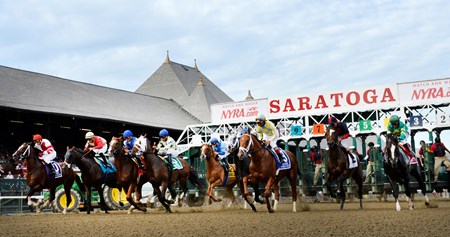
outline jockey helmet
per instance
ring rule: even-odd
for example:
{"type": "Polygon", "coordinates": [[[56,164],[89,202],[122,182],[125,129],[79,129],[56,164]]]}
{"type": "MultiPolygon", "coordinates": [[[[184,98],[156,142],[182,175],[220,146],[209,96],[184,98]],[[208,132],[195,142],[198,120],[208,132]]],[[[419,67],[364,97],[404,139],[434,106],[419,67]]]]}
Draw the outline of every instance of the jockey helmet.
{"type": "Polygon", "coordinates": [[[266,119],[265,115],[264,115],[260,113],[260,114],[257,115],[255,119],[256,122],[261,121],[265,121],[266,119]]]}
{"type": "Polygon", "coordinates": [[[318,147],[316,146],[314,146],[310,149],[313,151],[317,151],[318,147]]]}
{"type": "Polygon", "coordinates": [[[338,122],[338,121],[334,116],[330,116],[328,119],[328,123],[330,124],[334,124],[338,122]]]}
{"type": "Polygon", "coordinates": [[[126,138],[134,136],[133,135],[133,134],[130,130],[126,130],[125,132],[124,130],[123,137],[126,138]]]}
{"type": "Polygon", "coordinates": [[[42,140],[42,136],[40,134],[37,134],[33,135],[33,141],[42,140]]]}
{"type": "Polygon", "coordinates": [[[165,137],[169,135],[169,133],[166,129],[162,129],[159,133],[159,137],[165,137]]]}
{"type": "Polygon", "coordinates": [[[214,138],[211,138],[210,142],[211,144],[214,143],[218,142],[218,139],[216,137],[212,137],[214,138]]]}
{"type": "Polygon", "coordinates": [[[373,142],[369,142],[368,145],[370,147],[374,147],[374,143],[373,142]]]}
{"type": "Polygon", "coordinates": [[[94,137],[94,133],[92,132],[87,132],[85,136],[85,139],[90,139],[94,137]]]}
{"type": "Polygon", "coordinates": [[[394,124],[398,125],[399,121],[399,117],[396,115],[392,115],[390,118],[390,123],[394,125],[394,124]]]}
{"type": "Polygon", "coordinates": [[[248,131],[248,127],[244,127],[242,130],[242,133],[248,133],[249,129],[248,131]]]}
{"type": "Polygon", "coordinates": [[[435,139],[435,143],[441,143],[441,141],[440,137],[436,137],[435,139]]]}

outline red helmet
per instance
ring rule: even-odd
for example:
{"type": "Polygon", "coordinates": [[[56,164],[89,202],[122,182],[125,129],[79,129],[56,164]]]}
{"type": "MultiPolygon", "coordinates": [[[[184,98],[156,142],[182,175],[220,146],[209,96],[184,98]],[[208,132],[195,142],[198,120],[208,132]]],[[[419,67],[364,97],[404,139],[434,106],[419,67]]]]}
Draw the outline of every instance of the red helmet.
{"type": "Polygon", "coordinates": [[[33,136],[33,141],[40,140],[42,140],[42,136],[40,134],[36,134],[34,135],[33,136]]]}
{"type": "Polygon", "coordinates": [[[335,117],[331,116],[328,118],[328,123],[330,124],[335,123],[339,122],[338,121],[335,117]]]}

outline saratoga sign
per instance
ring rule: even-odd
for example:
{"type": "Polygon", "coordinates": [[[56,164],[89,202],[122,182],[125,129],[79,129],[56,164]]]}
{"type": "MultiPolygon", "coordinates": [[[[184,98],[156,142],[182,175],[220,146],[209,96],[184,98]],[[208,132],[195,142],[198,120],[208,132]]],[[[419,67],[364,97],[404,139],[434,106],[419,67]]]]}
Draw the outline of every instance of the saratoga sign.
{"type": "Polygon", "coordinates": [[[366,110],[369,108],[384,108],[395,107],[398,103],[398,97],[396,93],[395,86],[391,86],[387,87],[383,87],[335,92],[306,95],[291,97],[277,98],[269,99],[269,117],[273,118],[277,118],[289,116],[298,116],[308,114],[321,114],[352,111],[357,110],[366,110]]]}
{"type": "Polygon", "coordinates": [[[447,103],[450,101],[450,78],[404,83],[400,83],[392,85],[367,88],[363,88],[312,94],[304,94],[291,96],[227,103],[211,105],[211,122],[217,124],[254,121],[254,119],[258,113],[262,113],[266,115],[268,119],[274,119],[305,116],[306,115],[321,115],[359,111],[365,111],[377,109],[389,109],[404,106],[447,103]]]}

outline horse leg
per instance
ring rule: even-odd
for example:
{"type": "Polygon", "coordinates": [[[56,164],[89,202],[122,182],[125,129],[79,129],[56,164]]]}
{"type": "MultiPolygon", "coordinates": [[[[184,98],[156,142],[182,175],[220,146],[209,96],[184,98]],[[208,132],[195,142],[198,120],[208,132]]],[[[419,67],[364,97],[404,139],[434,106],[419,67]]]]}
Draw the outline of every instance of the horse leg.
{"type": "MultiPolygon", "coordinates": [[[[256,208],[254,205],[254,199],[250,200],[248,196],[248,181],[248,177],[246,176],[239,182],[240,190],[244,199],[245,200],[247,204],[249,204],[253,211],[256,212],[256,208]],[[245,191],[246,189],[247,191],[245,191]]],[[[259,201],[259,196],[260,194],[258,186],[256,182],[253,183],[256,183],[256,187],[255,196],[258,195],[258,199],[259,201]]],[[[255,190],[255,186],[253,186],[254,191],[255,190]]]]}
{"type": "Polygon", "coordinates": [[[297,197],[296,184],[297,178],[296,171],[294,171],[289,178],[291,189],[292,194],[293,210],[291,211],[296,212],[297,212],[296,201],[297,201],[297,197]]]}
{"type": "MultiPolygon", "coordinates": [[[[129,186],[127,192],[126,200],[127,198],[127,200],[134,208],[144,212],[148,211],[146,209],[146,208],[141,207],[133,200],[133,196],[132,195],[134,192],[137,184],[134,182],[132,182],[129,186]]],[[[132,213],[132,209],[131,206],[127,214],[131,214],[132,213]]]]}
{"type": "Polygon", "coordinates": [[[426,187],[423,179],[421,173],[420,169],[418,165],[417,165],[411,170],[410,174],[418,181],[420,190],[421,190],[423,195],[424,195],[425,203],[426,206],[429,206],[430,204],[428,197],[426,193],[426,187]]]}
{"type": "Polygon", "coordinates": [[[331,178],[333,178],[330,174],[329,172],[328,175],[327,180],[325,184],[325,185],[332,198],[337,198],[336,194],[335,194],[333,189],[332,188],[332,184],[331,184],[333,179],[331,178]]]}
{"type": "Polygon", "coordinates": [[[65,183],[64,188],[66,199],[66,206],[63,211],[62,214],[66,214],[69,206],[72,201],[71,192],[70,193],[73,182],[72,184],[68,183],[70,184],[66,184],[65,183]]]}
{"type": "Polygon", "coordinates": [[[165,195],[167,187],[167,183],[162,182],[161,187],[160,189],[156,184],[152,184],[153,187],[156,192],[156,193],[161,204],[165,207],[166,211],[166,212],[170,213],[172,212],[171,210],[169,201],[165,198],[165,195]]]}
{"type": "Polygon", "coordinates": [[[270,196],[271,198],[271,189],[274,185],[274,178],[272,177],[270,177],[267,182],[266,186],[265,187],[264,195],[266,202],[267,208],[269,212],[270,213],[274,213],[274,210],[272,208],[271,203],[269,199],[270,196]]]}
{"type": "Polygon", "coordinates": [[[414,209],[414,205],[412,201],[411,196],[410,183],[409,178],[405,178],[404,183],[405,191],[406,197],[407,195],[408,207],[411,211],[412,210],[414,209]]]}
{"type": "Polygon", "coordinates": [[[36,202],[32,201],[31,196],[36,192],[35,190],[31,188],[28,192],[27,194],[28,206],[30,206],[30,208],[35,207],[33,206],[38,206],[39,204],[39,202],[36,202]]]}
{"type": "MultiPolygon", "coordinates": [[[[91,188],[89,187],[85,184],[85,189],[86,193],[85,204],[87,210],[87,214],[91,214],[90,213],[92,207],[91,206],[91,188]]],[[[98,194],[101,195],[101,193],[98,194]]]]}
{"type": "Polygon", "coordinates": [[[49,206],[50,202],[51,204],[52,202],[55,198],[55,188],[49,188],[50,196],[43,204],[39,205],[38,205],[37,209],[37,213],[41,213],[42,211],[45,207],[49,206]]]}
{"type": "Polygon", "coordinates": [[[184,198],[187,196],[188,189],[187,182],[187,178],[183,178],[185,179],[181,179],[180,182],[181,191],[179,195],[177,200],[179,208],[180,207],[182,207],[184,198]]]}
{"type": "Polygon", "coordinates": [[[399,188],[397,182],[394,180],[388,175],[387,176],[388,180],[393,190],[393,195],[395,199],[396,210],[399,211],[401,211],[401,206],[400,206],[398,198],[399,194],[399,188]]]}
{"type": "Polygon", "coordinates": [[[274,212],[278,210],[277,209],[279,201],[280,194],[279,192],[278,181],[275,181],[272,186],[272,187],[274,194],[274,199],[273,210],[274,212]]]}
{"type": "Polygon", "coordinates": [[[233,185],[228,185],[226,186],[226,190],[227,196],[231,199],[229,204],[228,204],[227,208],[231,207],[231,206],[235,201],[235,197],[233,193],[232,188],[234,187],[234,183],[233,185]]]}
{"type": "Polygon", "coordinates": [[[103,192],[103,189],[101,184],[95,188],[99,195],[100,199],[100,203],[99,203],[101,208],[103,208],[106,214],[110,213],[108,212],[108,208],[105,201],[103,194],[102,196],[103,192]]]}
{"type": "Polygon", "coordinates": [[[342,174],[338,177],[337,181],[338,185],[338,190],[340,198],[341,198],[340,203],[340,207],[341,211],[343,209],[346,197],[346,195],[343,183],[344,183],[345,179],[346,180],[343,174],[342,174]]]}
{"type": "Polygon", "coordinates": [[[362,191],[363,183],[362,176],[360,172],[354,172],[353,175],[353,180],[357,183],[358,187],[358,195],[360,207],[358,208],[363,209],[362,202],[362,195],[363,195],[362,191]]]}

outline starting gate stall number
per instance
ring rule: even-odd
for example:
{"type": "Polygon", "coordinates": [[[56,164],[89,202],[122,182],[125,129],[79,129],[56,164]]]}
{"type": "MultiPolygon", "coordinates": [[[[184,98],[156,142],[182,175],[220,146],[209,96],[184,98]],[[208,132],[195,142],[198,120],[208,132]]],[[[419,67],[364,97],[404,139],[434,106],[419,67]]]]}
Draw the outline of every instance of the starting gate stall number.
{"type": "Polygon", "coordinates": [[[372,129],[372,125],[371,120],[360,120],[359,123],[359,127],[360,131],[371,131],[372,129]]]}
{"type": "Polygon", "coordinates": [[[437,119],[436,124],[439,125],[446,125],[450,124],[450,116],[448,116],[444,113],[437,113],[437,119]]]}
{"type": "Polygon", "coordinates": [[[312,134],[317,135],[323,135],[325,132],[325,125],[323,124],[314,124],[313,127],[312,134]]]}
{"type": "Polygon", "coordinates": [[[295,126],[291,126],[291,136],[301,136],[302,134],[302,127],[298,125],[293,125],[295,126]]]}
{"type": "Polygon", "coordinates": [[[384,129],[388,129],[387,128],[390,122],[390,118],[385,118],[384,121],[384,129]]]}
{"type": "Polygon", "coordinates": [[[410,126],[413,127],[422,127],[423,125],[423,117],[420,115],[414,115],[410,116],[410,126]]]}

